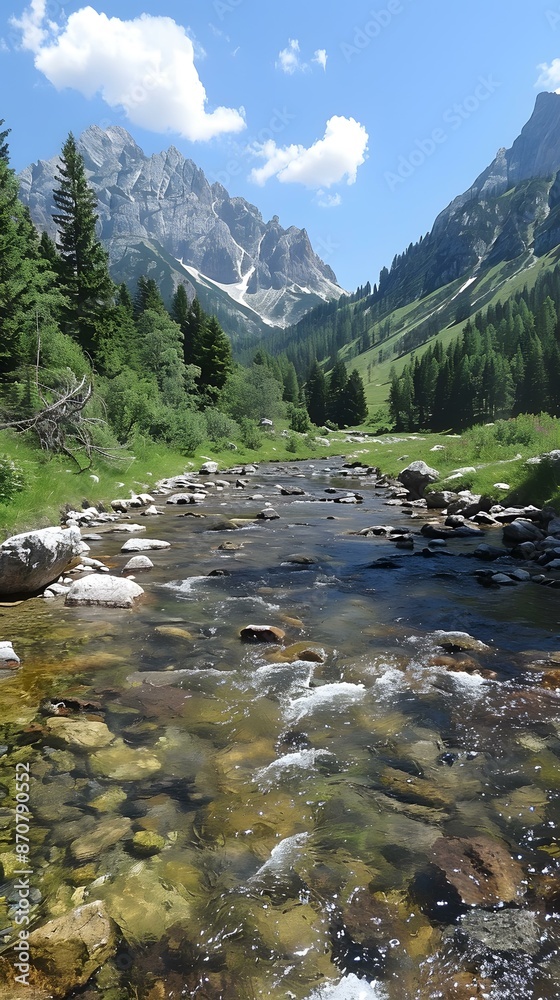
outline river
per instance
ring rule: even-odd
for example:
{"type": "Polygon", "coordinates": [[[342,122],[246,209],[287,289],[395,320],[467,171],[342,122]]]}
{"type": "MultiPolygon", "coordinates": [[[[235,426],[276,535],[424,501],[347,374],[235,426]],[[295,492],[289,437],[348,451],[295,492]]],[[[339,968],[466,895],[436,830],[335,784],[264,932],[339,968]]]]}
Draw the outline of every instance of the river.
{"type": "MultiPolygon", "coordinates": [[[[149,520],[147,535],[169,541],[172,548],[150,554],[155,568],[136,577],[147,593],[131,611],[64,607],[63,598],[1,609],[2,632],[23,659],[20,671],[0,681],[0,862],[3,872],[0,907],[5,956],[9,954],[16,902],[13,871],[13,776],[18,761],[30,767],[32,925],[44,923],[92,900],[102,901],[118,929],[117,947],[78,995],[120,1000],[293,998],[297,1000],[423,1000],[479,997],[542,1000],[560,997],[558,849],[559,733],[558,667],[560,663],[558,590],[525,584],[487,590],[476,579],[475,540],[458,539],[436,549],[420,538],[413,550],[396,549],[394,537],[356,535],[371,524],[417,533],[428,514],[386,504],[388,494],[369,477],[344,477],[341,461],[260,467],[247,488],[218,491],[201,508],[163,507],[165,515],[149,520]],[[100,741],[78,746],[53,720],[61,710],[73,722],[96,723],[100,741]],[[241,642],[240,630],[253,623],[283,629],[283,644],[241,642]],[[273,521],[253,521],[268,501],[280,516],[273,521]],[[363,503],[334,503],[356,489],[363,503]],[[278,486],[304,489],[305,495],[280,496],[278,486]],[[237,530],[223,530],[225,518],[245,521],[237,530]]],[[[118,574],[124,565],[123,536],[102,529],[90,552],[118,574]]]]}

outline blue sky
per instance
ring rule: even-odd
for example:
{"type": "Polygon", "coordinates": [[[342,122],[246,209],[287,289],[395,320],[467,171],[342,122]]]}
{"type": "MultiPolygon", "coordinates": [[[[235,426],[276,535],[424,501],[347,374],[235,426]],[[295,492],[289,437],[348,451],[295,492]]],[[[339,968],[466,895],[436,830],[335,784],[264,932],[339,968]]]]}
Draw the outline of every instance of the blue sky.
{"type": "Polygon", "coordinates": [[[5,0],[0,21],[0,115],[12,129],[10,140],[12,165],[18,170],[32,162],[56,155],[70,129],[77,135],[91,124],[125,126],[148,154],[175,145],[234,195],[241,195],[258,206],[266,220],[277,214],[282,224],[306,228],[318,253],[332,266],[345,289],[377,279],[379,269],[431,227],[436,215],[486,167],[500,146],[509,146],[530,116],[538,90],[560,90],[560,0],[335,0],[181,0],[92,0],[90,7],[75,0],[64,5],[55,0],[5,0]]]}

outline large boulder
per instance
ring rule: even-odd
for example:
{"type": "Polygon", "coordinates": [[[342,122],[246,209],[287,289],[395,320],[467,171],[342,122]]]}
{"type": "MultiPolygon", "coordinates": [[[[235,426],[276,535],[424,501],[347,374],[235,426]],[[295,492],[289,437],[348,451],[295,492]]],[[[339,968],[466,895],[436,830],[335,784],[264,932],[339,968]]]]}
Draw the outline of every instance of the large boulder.
{"type": "Polygon", "coordinates": [[[109,575],[92,575],[75,582],[70,589],[65,602],[69,606],[99,606],[121,608],[131,608],[134,600],[145,592],[134,581],[109,575]]]}
{"type": "Polygon", "coordinates": [[[6,540],[0,547],[0,596],[23,596],[37,592],[58,578],[73,558],[80,553],[81,535],[78,527],[67,528],[51,527],[14,536],[6,540]]]}
{"type": "Polygon", "coordinates": [[[419,499],[423,498],[425,489],[429,484],[438,480],[440,476],[438,471],[430,467],[424,461],[414,461],[399,474],[399,480],[407,490],[413,499],[419,499]]]}
{"type": "Polygon", "coordinates": [[[518,518],[510,523],[505,525],[503,531],[503,540],[506,545],[517,545],[528,541],[532,542],[536,542],[544,538],[544,534],[532,521],[525,518],[518,518]]]}

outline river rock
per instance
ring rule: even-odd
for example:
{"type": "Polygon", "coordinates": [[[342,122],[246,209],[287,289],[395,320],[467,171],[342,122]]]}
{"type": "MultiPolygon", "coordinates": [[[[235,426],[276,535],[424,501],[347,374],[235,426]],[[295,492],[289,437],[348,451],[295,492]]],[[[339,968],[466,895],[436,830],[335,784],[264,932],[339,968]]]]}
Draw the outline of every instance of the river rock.
{"type": "Polygon", "coordinates": [[[211,461],[207,461],[209,462],[204,463],[200,470],[199,469],[199,474],[206,475],[214,475],[218,473],[219,469],[218,463],[211,461]]]}
{"type": "Polygon", "coordinates": [[[104,896],[108,912],[119,927],[125,940],[132,946],[141,942],[150,943],[160,940],[169,928],[180,926],[183,937],[187,938],[189,928],[193,922],[192,906],[181,893],[182,886],[180,882],[175,885],[167,881],[165,885],[156,871],[146,863],[136,862],[134,874],[118,875],[99,889],[99,894],[104,896]]]}
{"type": "Polygon", "coordinates": [[[127,563],[123,569],[123,572],[128,572],[148,570],[153,568],[154,566],[153,562],[147,556],[139,555],[131,558],[127,563]]]}
{"type": "Polygon", "coordinates": [[[544,537],[543,533],[531,520],[523,518],[517,518],[510,523],[505,525],[503,529],[503,539],[505,544],[512,545],[516,545],[528,541],[539,541],[544,537]]]}
{"type": "Polygon", "coordinates": [[[99,606],[119,608],[131,608],[135,599],[143,595],[144,591],[134,581],[109,575],[103,576],[94,575],[77,581],[72,586],[65,600],[66,606],[99,606]]]}
{"type": "Polygon", "coordinates": [[[458,494],[450,491],[435,491],[426,494],[426,498],[428,509],[446,509],[452,503],[458,499],[458,494]]]}
{"type": "Polygon", "coordinates": [[[124,817],[110,817],[103,820],[98,820],[94,830],[73,841],[71,845],[71,854],[77,862],[87,862],[97,857],[131,833],[131,820],[124,817]]]}
{"type": "Polygon", "coordinates": [[[275,520],[280,518],[280,516],[274,509],[270,507],[266,507],[257,515],[257,519],[262,520],[275,520]]]}
{"type": "Polygon", "coordinates": [[[475,651],[480,652],[490,651],[490,647],[468,634],[463,632],[450,632],[438,630],[430,634],[430,638],[439,646],[449,652],[475,651]]]}
{"type": "Polygon", "coordinates": [[[441,539],[445,540],[451,538],[456,537],[456,531],[459,529],[442,526],[437,523],[427,523],[422,526],[421,531],[422,536],[431,539],[441,539]]]}
{"type": "Polygon", "coordinates": [[[72,559],[79,554],[81,541],[80,531],[77,527],[67,528],[52,527],[10,537],[0,545],[0,596],[33,594],[58,578],[72,559]]]}
{"type": "Polygon", "coordinates": [[[170,543],[166,541],[155,539],[142,539],[134,538],[126,542],[122,547],[120,551],[124,553],[135,552],[139,552],[155,550],[163,550],[171,547],[170,543]]]}
{"type": "Polygon", "coordinates": [[[89,760],[90,769],[96,775],[118,781],[138,781],[150,777],[161,768],[161,763],[154,755],[144,748],[130,749],[122,740],[118,739],[111,746],[102,749],[95,753],[89,760]]]}
{"type": "Polygon", "coordinates": [[[493,952],[523,953],[529,955],[536,955],[541,946],[541,937],[535,913],[530,911],[515,909],[510,909],[499,912],[490,912],[476,909],[462,916],[458,933],[459,937],[466,937],[471,944],[481,945],[493,952]]]}
{"type": "Polygon", "coordinates": [[[20,660],[14,650],[11,642],[0,642],[0,668],[1,670],[18,668],[20,664],[20,660]]]}
{"type": "Polygon", "coordinates": [[[560,517],[555,517],[548,523],[547,530],[548,535],[555,536],[560,536],[560,517]]]}
{"type": "Polygon", "coordinates": [[[180,627],[169,625],[156,626],[155,631],[159,634],[167,637],[176,638],[192,641],[195,637],[187,630],[180,627]]]}
{"type": "Polygon", "coordinates": [[[126,523],[118,525],[108,530],[111,533],[126,533],[133,534],[145,532],[147,530],[145,525],[141,525],[129,522],[131,523],[126,523]]]}
{"type": "Polygon", "coordinates": [[[461,904],[467,906],[492,906],[519,901],[525,893],[523,869],[502,843],[487,836],[481,836],[468,839],[442,837],[433,844],[432,855],[435,864],[445,876],[446,880],[458,894],[461,904]]]}
{"type": "Polygon", "coordinates": [[[202,502],[206,499],[207,495],[206,493],[196,492],[191,493],[182,493],[173,495],[167,499],[167,505],[194,505],[202,502]]]}
{"type": "Polygon", "coordinates": [[[432,482],[436,482],[439,478],[439,472],[432,468],[422,461],[414,461],[406,469],[402,470],[398,477],[400,481],[414,499],[418,499],[423,498],[426,487],[432,482]]]}
{"type": "Polygon", "coordinates": [[[281,643],[285,637],[285,633],[280,627],[265,625],[250,625],[245,627],[241,630],[240,637],[244,642],[261,643],[281,643]]]}
{"type": "Polygon", "coordinates": [[[135,833],[132,840],[132,848],[136,854],[142,857],[148,857],[160,853],[165,846],[165,839],[157,833],[142,830],[135,833]]]}
{"type": "Polygon", "coordinates": [[[114,736],[105,723],[80,719],[75,720],[58,716],[46,720],[46,727],[51,734],[69,747],[85,751],[99,749],[108,745],[113,741],[114,736]]]}
{"type": "Polygon", "coordinates": [[[494,585],[503,586],[513,586],[517,583],[512,577],[503,573],[494,573],[492,576],[492,581],[494,585]]]}
{"type": "Polygon", "coordinates": [[[34,971],[45,977],[47,989],[36,992],[33,986],[27,991],[31,997],[64,997],[86,984],[93,974],[115,954],[117,947],[116,929],[109,917],[104,903],[98,900],[77,908],[41,926],[29,934],[29,944],[34,971]]]}
{"type": "Polygon", "coordinates": [[[523,507],[500,508],[502,510],[495,511],[491,510],[498,522],[505,524],[521,519],[537,522],[541,522],[543,518],[543,513],[542,509],[530,504],[523,507]]]}

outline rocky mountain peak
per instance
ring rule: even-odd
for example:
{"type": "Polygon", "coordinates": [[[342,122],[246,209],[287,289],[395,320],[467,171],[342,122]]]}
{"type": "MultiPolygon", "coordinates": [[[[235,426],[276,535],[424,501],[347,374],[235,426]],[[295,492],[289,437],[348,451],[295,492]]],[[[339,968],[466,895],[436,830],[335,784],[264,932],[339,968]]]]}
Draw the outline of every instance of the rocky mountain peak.
{"type": "MultiPolygon", "coordinates": [[[[185,158],[175,146],[147,157],[129,133],[118,125],[105,129],[93,124],[83,134],[77,143],[86,164],[88,179],[97,196],[100,235],[108,249],[113,272],[120,281],[128,276],[122,260],[130,260],[130,246],[148,246],[151,254],[162,255],[176,272],[172,281],[201,281],[204,287],[216,286],[229,297],[234,308],[242,306],[268,324],[282,326],[292,324],[319,302],[339,297],[342,291],[331,268],[314,253],[307,232],[293,226],[283,230],[277,215],[267,224],[257,208],[240,197],[232,197],[220,183],[210,184],[202,170],[191,160],[185,158]]],[[[54,236],[52,189],[56,186],[57,158],[30,166],[20,176],[20,194],[38,228],[54,236]]]]}

